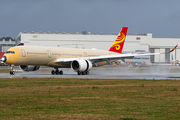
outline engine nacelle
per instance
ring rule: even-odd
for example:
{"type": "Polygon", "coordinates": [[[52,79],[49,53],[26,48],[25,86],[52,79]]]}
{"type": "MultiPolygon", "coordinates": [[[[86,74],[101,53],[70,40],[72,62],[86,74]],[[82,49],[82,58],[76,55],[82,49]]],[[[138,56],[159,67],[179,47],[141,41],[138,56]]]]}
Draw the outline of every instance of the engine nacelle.
{"type": "Polygon", "coordinates": [[[72,69],[77,72],[79,71],[80,72],[90,71],[92,67],[92,63],[90,61],[86,60],[74,60],[73,62],[72,60],[71,67],[72,69]]]}
{"type": "Polygon", "coordinates": [[[40,67],[41,66],[28,65],[20,65],[20,69],[24,71],[35,71],[39,69],[40,67]]]}

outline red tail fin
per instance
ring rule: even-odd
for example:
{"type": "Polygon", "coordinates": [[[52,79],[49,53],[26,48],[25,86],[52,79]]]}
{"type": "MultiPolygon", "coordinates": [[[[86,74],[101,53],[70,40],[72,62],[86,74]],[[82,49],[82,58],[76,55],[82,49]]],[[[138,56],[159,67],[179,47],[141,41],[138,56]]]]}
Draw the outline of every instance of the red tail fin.
{"type": "Polygon", "coordinates": [[[6,52],[0,52],[0,58],[2,58],[5,53],[6,52]]]}
{"type": "Polygon", "coordinates": [[[110,51],[115,52],[122,53],[122,51],[124,43],[126,36],[126,32],[127,34],[128,27],[123,27],[116,40],[113,44],[109,50],[110,51]]]}

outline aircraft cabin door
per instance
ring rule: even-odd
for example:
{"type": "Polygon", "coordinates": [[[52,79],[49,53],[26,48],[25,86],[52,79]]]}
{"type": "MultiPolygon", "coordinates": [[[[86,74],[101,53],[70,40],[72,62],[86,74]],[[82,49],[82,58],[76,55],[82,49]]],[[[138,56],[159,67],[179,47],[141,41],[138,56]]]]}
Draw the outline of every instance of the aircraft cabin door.
{"type": "Polygon", "coordinates": [[[22,55],[22,57],[26,57],[26,53],[24,49],[21,49],[22,55]]]}
{"type": "Polygon", "coordinates": [[[51,58],[51,54],[52,55],[50,50],[47,51],[48,57],[49,58],[51,58]]]}

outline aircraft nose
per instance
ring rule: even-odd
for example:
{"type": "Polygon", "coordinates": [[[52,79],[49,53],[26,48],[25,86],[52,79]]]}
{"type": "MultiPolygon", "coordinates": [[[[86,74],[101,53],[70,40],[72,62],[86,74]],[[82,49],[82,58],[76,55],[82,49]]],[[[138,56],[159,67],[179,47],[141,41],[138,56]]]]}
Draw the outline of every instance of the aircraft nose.
{"type": "Polygon", "coordinates": [[[7,59],[6,56],[3,56],[1,60],[3,61],[1,62],[6,62],[7,59]]]}

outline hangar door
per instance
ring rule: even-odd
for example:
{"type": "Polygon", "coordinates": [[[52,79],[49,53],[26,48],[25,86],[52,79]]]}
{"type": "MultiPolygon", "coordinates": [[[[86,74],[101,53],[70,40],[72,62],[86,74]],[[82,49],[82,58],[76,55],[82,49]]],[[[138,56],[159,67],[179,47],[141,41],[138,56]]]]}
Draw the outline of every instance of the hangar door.
{"type": "Polygon", "coordinates": [[[170,51],[170,48],[165,48],[165,53],[166,51],[165,58],[165,62],[170,62],[170,53],[166,53],[170,51]]]}
{"type": "MultiPolygon", "coordinates": [[[[151,55],[150,58],[150,62],[153,63],[154,63],[155,59],[154,61],[154,55],[151,55]]],[[[150,53],[154,53],[155,52],[154,48],[150,48],[150,53]]]]}

